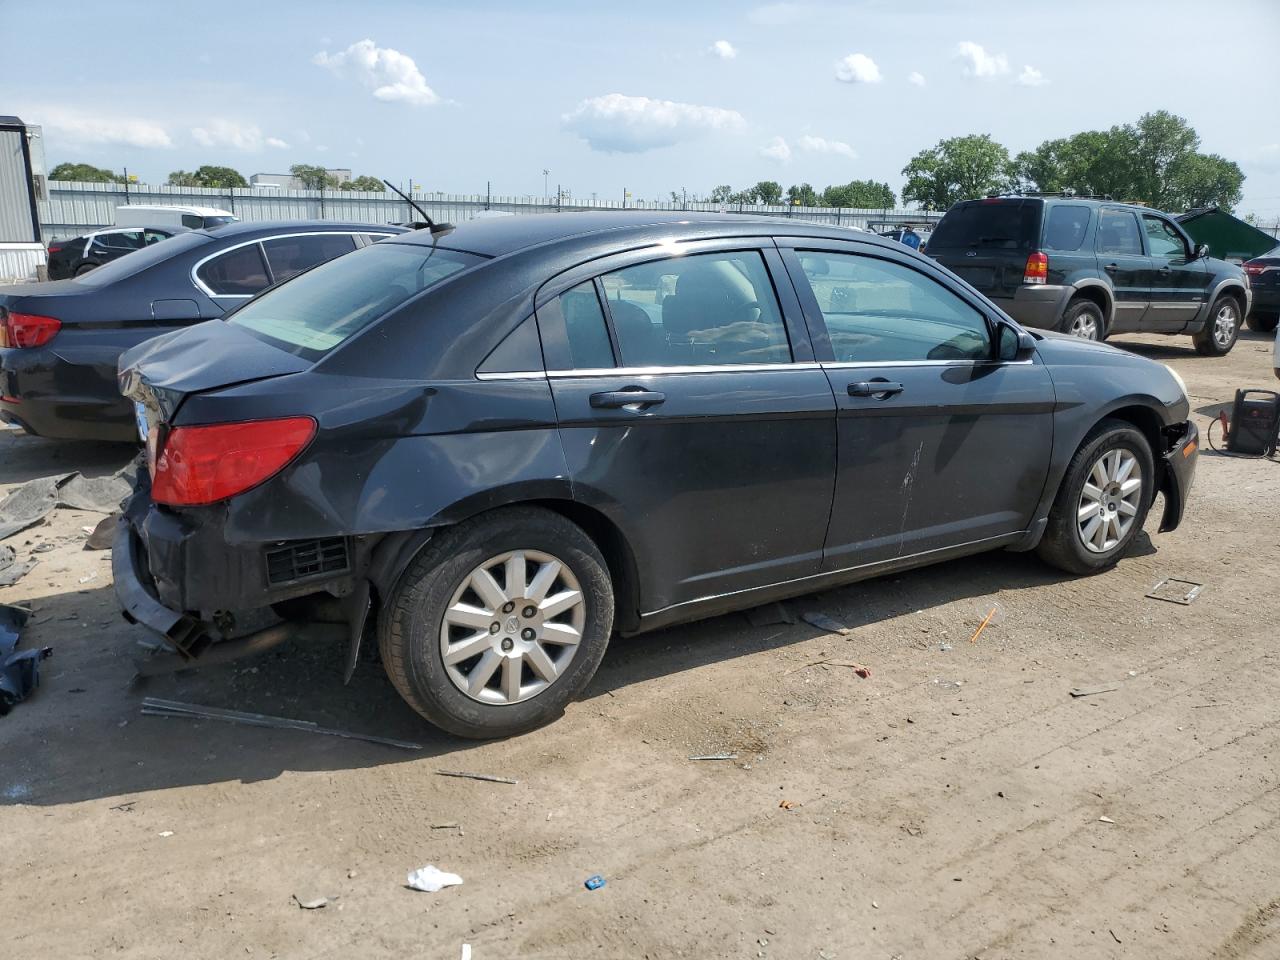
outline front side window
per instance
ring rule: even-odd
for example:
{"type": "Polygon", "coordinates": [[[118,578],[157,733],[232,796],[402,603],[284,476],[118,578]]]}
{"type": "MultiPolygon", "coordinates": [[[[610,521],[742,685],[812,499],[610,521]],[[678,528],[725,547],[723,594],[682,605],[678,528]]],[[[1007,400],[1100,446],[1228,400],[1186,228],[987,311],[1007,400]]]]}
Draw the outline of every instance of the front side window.
{"type": "Polygon", "coordinates": [[[484,260],[470,253],[412,244],[376,244],[322,264],[292,282],[276,287],[239,309],[228,321],[244,328],[277,347],[308,359],[317,359],[419,293],[484,260]]]}
{"type": "Polygon", "coordinates": [[[1143,223],[1149,251],[1152,256],[1164,258],[1185,258],[1187,254],[1186,246],[1180,234],[1166,221],[1156,216],[1143,215],[1143,223]]]}
{"type": "Polygon", "coordinates": [[[1068,252],[1080,250],[1086,235],[1090,219],[1090,207],[1077,204],[1057,204],[1049,207],[1046,217],[1044,236],[1044,245],[1047,249],[1068,252]]]}
{"type": "Polygon", "coordinates": [[[641,264],[604,275],[601,280],[623,367],[765,364],[791,362],[792,354],[777,299],[762,257],[755,251],[689,255],[641,264]]]}
{"type": "Polygon", "coordinates": [[[1126,255],[1143,255],[1142,247],[1136,219],[1131,212],[1122,210],[1103,210],[1100,216],[1096,246],[1097,252],[1102,253],[1126,255]]]}
{"type": "Polygon", "coordinates": [[[149,246],[159,242],[170,237],[169,233],[149,229],[144,231],[144,237],[145,245],[149,246]]]}
{"type": "Polygon", "coordinates": [[[893,362],[935,360],[984,360],[992,358],[990,333],[984,315],[937,282],[913,269],[897,263],[868,256],[820,251],[799,251],[800,263],[821,311],[837,362],[893,362]]]}
{"type": "Polygon", "coordinates": [[[252,243],[232,250],[205,263],[197,270],[197,276],[215,296],[242,296],[254,294],[270,286],[270,278],[258,243],[252,243]]]}
{"type": "Polygon", "coordinates": [[[279,283],[292,278],[316,265],[353,251],[355,247],[354,238],[349,234],[313,234],[275,238],[262,241],[274,282],[279,283]]]}

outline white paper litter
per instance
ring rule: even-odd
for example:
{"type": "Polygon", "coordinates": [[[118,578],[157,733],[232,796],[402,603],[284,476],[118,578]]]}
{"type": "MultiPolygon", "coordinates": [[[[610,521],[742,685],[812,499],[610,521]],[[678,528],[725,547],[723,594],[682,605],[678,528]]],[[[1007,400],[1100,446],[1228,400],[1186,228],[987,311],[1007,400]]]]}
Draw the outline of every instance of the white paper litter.
{"type": "Polygon", "coordinates": [[[456,874],[443,872],[433,865],[427,865],[414,871],[409,872],[407,876],[407,885],[416,890],[433,893],[449,886],[459,885],[463,884],[463,879],[456,874]]]}

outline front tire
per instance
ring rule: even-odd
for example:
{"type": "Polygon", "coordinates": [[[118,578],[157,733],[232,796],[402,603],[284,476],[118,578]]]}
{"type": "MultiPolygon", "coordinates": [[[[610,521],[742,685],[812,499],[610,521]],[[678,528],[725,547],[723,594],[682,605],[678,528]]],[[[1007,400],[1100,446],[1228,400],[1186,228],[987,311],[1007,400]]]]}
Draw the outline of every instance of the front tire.
{"type": "Polygon", "coordinates": [[[1048,527],[1037,549],[1042,560],[1067,572],[1084,575],[1100,572],[1113,566],[1124,555],[1143,526],[1154,495],[1154,459],[1147,439],[1136,427],[1124,421],[1108,419],[1098,424],[1087,436],[1069,464],[1049,516],[1048,527]]]}
{"type": "Polygon", "coordinates": [[[1060,331],[1087,340],[1100,341],[1105,339],[1105,319],[1101,308],[1095,303],[1089,300],[1080,299],[1069,304],[1060,324],[1060,331]]]}
{"type": "Polygon", "coordinates": [[[604,654],[612,628],[614,609],[613,590],[606,563],[593,542],[580,528],[554,512],[535,507],[514,507],[486,514],[440,532],[411,563],[385,603],[379,626],[379,649],[390,680],[407,703],[428,720],[452,734],[477,739],[506,737],[526,732],[556,719],[592,678],[604,654]]]}
{"type": "Polygon", "coordinates": [[[1204,329],[1192,336],[1197,353],[1207,356],[1222,356],[1230,352],[1238,338],[1241,322],[1239,302],[1232,296],[1225,294],[1216,299],[1211,307],[1204,329]]]}
{"type": "Polygon", "coordinates": [[[1280,320],[1280,315],[1274,314],[1260,314],[1255,312],[1248,317],[1246,321],[1247,326],[1253,331],[1265,333],[1275,331],[1280,320]]]}

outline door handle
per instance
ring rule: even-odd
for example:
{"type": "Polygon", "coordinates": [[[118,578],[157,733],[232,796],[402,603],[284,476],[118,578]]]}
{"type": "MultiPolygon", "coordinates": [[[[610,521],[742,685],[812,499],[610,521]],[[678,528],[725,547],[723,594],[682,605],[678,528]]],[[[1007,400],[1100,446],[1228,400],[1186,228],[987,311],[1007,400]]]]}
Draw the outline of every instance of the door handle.
{"type": "Polygon", "coordinates": [[[1109,273],[1115,273],[1118,269],[1118,265],[1115,263],[1111,263],[1104,266],[1104,270],[1109,273]]]}
{"type": "Polygon", "coordinates": [[[627,388],[622,390],[601,392],[591,394],[589,398],[590,406],[597,409],[608,408],[621,408],[634,405],[643,406],[651,406],[663,403],[666,398],[664,393],[637,388],[627,388]]]}
{"type": "Polygon", "coordinates": [[[885,380],[875,380],[871,381],[854,382],[849,384],[847,390],[849,395],[855,397],[878,397],[883,398],[903,392],[904,388],[903,384],[899,382],[892,382],[885,380]]]}
{"type": "Polygon", "coordinates": [[[1158,275],[1165,277],[1169,276],[1171,273],[1171,268],[1167,267],[1163,267],[1158,270],[1158,275]]]}

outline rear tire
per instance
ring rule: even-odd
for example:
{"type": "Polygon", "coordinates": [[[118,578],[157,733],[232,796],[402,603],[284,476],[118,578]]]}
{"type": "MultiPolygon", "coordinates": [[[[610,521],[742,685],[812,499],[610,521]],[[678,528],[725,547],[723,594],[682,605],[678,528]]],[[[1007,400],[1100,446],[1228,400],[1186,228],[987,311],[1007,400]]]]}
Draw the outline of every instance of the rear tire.
{"type": "Polygon", "coordinates": [[[595,674],[609,641],[614,615],[613,590],[606,563],[592,540],[578,527],[554,512],[534,507],[512,507],[486,514],[439,532],[405,570],[383,608],[378,628],[380,653],[389,679],[411,707],[438,727],[459,736],[478,739],[508,737],[532,730],[559,717],[595,674]]]}
{"type": "Polygon", "coordinates": [[[1059,331],[1087,340],[1100,341],[1106,339],[1105,318],[1101,309],[1096,303],[1086,299],[1078,299],[1072,301],[1068,306],[1059,325],[1059,331]]]}
{"type": "Polygon", "coordinates": [[[1222,356],[1230,352],[1238,338],[1241,322],[1239,302],[1232,295],[1224,294],[1216,299],[1210,309],[1204,329],[1193,335],[1193,340],[1197,353],[1207,356],[1222,356]]]}
{"type": "Polygon", "coordinates": [[[1247,325],[1252,331],[1265,333],[1275,331],[1280,320],[1280,315],[1274,314],[1263,314],[1253,313],[1246,320],[1247,325]]]}
{"type": "Polygon", "coordinates": [[[92,263],[83,263],[76,268],[73,275],[77,277],[87,274],[97,267],[99,265],[92,263]]]}
{"type": "Polygon", "coordinates": [[[1049,516],[1048,525],[1037,551],[1044,562],[1068,572],[1087,576],[1111,568],[1124,555],[1143,526],[1154,496],[1154,459],[1147,438],[1133,425],[1121,420],[1104,419],[1090,431],[1069,464],[1049,516]]]}

